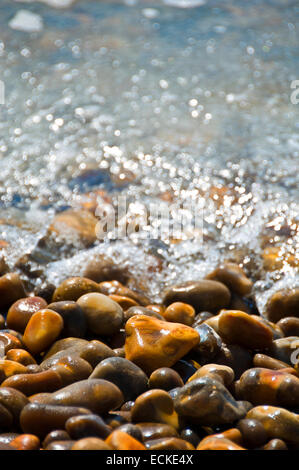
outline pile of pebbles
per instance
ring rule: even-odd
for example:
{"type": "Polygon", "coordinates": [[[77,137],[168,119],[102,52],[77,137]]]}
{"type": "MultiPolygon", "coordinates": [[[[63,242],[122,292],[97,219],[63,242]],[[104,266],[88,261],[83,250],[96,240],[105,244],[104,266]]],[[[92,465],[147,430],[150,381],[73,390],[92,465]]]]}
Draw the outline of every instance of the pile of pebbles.
{"type": "Polygon", "coordinates": [[[269,300],[261,317],[251,297],[252,283],[238,265],[227,263],[218,267],[204,279],[173,286],[164,292],[162,304],[153,304],[145,294],[134,291],[117,280],[97,282],[85,277],[68,278],[56,287],[50,285],[28,296],[18,273],[7,273],[0,278],[0,341],[2,356],[0,363],[0,450],[231,450],[284,450],[299,449],[299,352],[299,288],[277,292],[269,300]]]}

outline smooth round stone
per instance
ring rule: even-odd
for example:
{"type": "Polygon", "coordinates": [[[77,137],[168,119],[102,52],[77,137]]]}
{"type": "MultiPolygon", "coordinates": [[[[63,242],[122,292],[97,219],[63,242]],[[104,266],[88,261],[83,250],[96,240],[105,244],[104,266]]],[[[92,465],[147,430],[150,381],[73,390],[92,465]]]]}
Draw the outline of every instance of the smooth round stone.
{"type": "Polygon", "coordinates": [[[140,442],[128,434],[118,430],[114,430],[110,435],[105,441],[112,449],[117,450],[145,450],[145,446],[140,442]]]}
{"type": "Polygon", "coordinates": [[[174,407],[179,416],[182,417],[189,423],[199,424],[209,426],[229,424],[244,417],[246,412],[243,406],[239,404],[221,382],[209,376],[205,376],[198,379],[193,380],[182,387],[178,394],[174,400],[174,407]]]}
{"type": "Polygon", "coordinates": [[[44,361],[48,360],[49,358],[62,351],[66,352],[65,351],[71,348],[75,348],[75,347],[79,349],[81,347],[86,346],[89,344],[88,340],[79,338],[71,337],[69,337],[67,338],[60,339],[54,342],[53,344],[44,356],[44,361]]]}
{"type": "Polygon", "coordinates": [[[21,434],[21,435],[17,437],[9,443],[18,450],[39,450],[40,446],[40,441],[38,437],[34,435],[30,434],[21,434]]]}
{"type": "Polygon", "coordinates": [[[129,297],[112,294],[112,295],[109,296],[111,299],[119,304],[123,310],[124,311],[125,311],[134,306],[138,306],[138,304],[136,301],[129,297]]]}
{"type": "Polygon", "coordinates": [[[294,407],[299,406],[299,378],[283,371],[260,368],[253,368],[243,373],[239,381],[236,385],[236,390],[238,394],[239,398],[249,401],[255,405],[275,405],[289,407],[294,407]]]}
{"type": "Polygon", "coordinates": [[[110,382],[100,379],[89,379],[74,383],[55,392],[51,396],[50,403],[54,405],[65,406],[71,406],[84,407],[96,414],[102,415],[121,406],[124,401],[123,394],[117,386],[110,382]]]}
{"type": "Polygon", "coordinates": [[[84,438],[79,440],[72,445],[71,450],[84,451],[108,450],[111,450],[111,447],[103,440],[98,438],[90,437],[88,438],[84,438]]]}
{"type": "Polygon", "coordinates": [[[155,389],[144,393],[137,398],[131,412],[132,421],[136,423],[141,422],[155,422],[168,424],[178,429],[178,417],[174,410],[173,401],[170,395],[164,390],[155,389]]]}
{"type": "Polygon", "coordinates": [[[230,367],[216,364],[208,364],[201,367],[188,379],[187,383],[207,375],[212,376],[217,380],[220,380],[227,388],[233,383],[234,379],[234,371],[230,367]]]}
{"type": "Polygon", "coordinates": [[[216,268],[216,269],[206,276],[207,279],[218,281],[226,285],[231,291],[236,293],[241,296],[245,296],[249,294],[251,290],[253,285],[252,281],[248,278],[242,268],[240,268],[237,264],[231,263],[224,263],[216,268]]]}
{"type": "Polygon", "coordinates": [[[28,397],[37,393],[52,392],[58,389],[62,386],[62,381],[58,373],[52,370],[40,372],[35,373],[18,374],[8,378],[2,384],[3,387],[9,387],[18,390],[28,397]]]}
{"type": "Polygon", "coordinates": [[[278,370],[289,367],[289,365],[288,364],[273,358],[264,354],[255,354],[254,358],[253,359],[253,365],[256,367],[266,368],[267,369],[278,370]]]}
{"type": "Polygon", "coordinates": [[[278,360],[293,366],[297,361],[298,357],[298,353],[295,352],[299,346],[299,340],[297,336],[290,336],[292,337],[287,337],[275,340],[272,345],[270,349],[268,354],[272,357],[278,360]]]}
{"type": "Polygon", "coordinates": [[[53,358],[52,364],[50,370],[54,371],[59,374],[62,382],[62,386],[66,386],[78,381],[84,380],[88,378],[92,372],[92,367],[88,362],[81,358],[74,356],[68,355],[63,358],[57,359],[56,362],[53,358]]]}
{"type": "Polygon", "coordinates": [[[56,312],[60,314],[63,319],[64,325],[61,335],[64,337],[74,337],[83,338],[85,335],[87,327],[86,319],[83,311],[77,303],[73,301],[62,301],[50,303],[47,308],[56,312]]]}
{"type": "Polygon", "coordinates": [[[149,298],[141,292],[137,292],[125,286],[116,280],[101,282],[99,285],[102,293],[105,295],[116,295],[128,297],[134,300],[138,305],[145,306],[149,304],[150,302],[149,298]]]}
{"type": "Polygon", "coordinates": [[[23,338],[24,343],[32,354],[38,354],[46,350],[57,338],[60,334],[63,328],[63,320],[61,316],[57,313],[53,311],[48,309],[44,309],[37,312],[33,314],[28,323],[25,330],[23,338]]]}
{"type": "Polygon", "coordinates": [[[81,277],[71,277],[62,282],[55,290],[52,298],[52,302],[56,302],[69,300],[72,301],[76,301],[82,296],[88,293],[97,292],[101,292],[99,285],[95,282],[87,278],[81,277]]]}
{"type": "Polygon", "coordinates": [[[261,422],[269,437],[273,439],[277,438],[297,445],[299,444],[299,415],[291,412],[283,408],[271,406],[257,406],[249,411],[246,416],[247,419],[255,419],[261,422]]]}
{"type": "Polygon", "coordinates": [[[89,260],[85,268],[83,275],[88,278],[98,283],[106,281],[111,281],[116,280],[124,284],[128,282],[130,275],[127,268],[122,265],[117,264],[110,258],[105,255],[99,255],[89,260]]]}
{"type": "Polygon", "coordinates": [[[190,305],[185,303],[179,302],[175,302],[167,307],[163,313],[163,315],[166,321],[184,324],[188,326],[192,326],[195,318],[195,309],[190,305]]]}
{"type": "Polygon", "coordinates": [[[7,352],[6,356],[7,360],[13,361],[18,363],[24,366],[32,365],[36,365],[36,362],[32,355],[27,351],[23,349],[12,349],[7,352]]]}
{"type": "Polygon", "coordinates": [[[70,439],[70,437],[68,433],[64,430],[54,430],[47,434],[47,435],[43,441],[42,443],[42,447],[45,448],[50,444],[55,441],[71,440],[70,439]]]}
{"type": "Polygon", "coordinates": [[[1,386],[0,389],[0,405],[6,409],[10,412],[13,418],[13,424],[17,426],[19,425],[19,417],[22,410],[29,402],[27,397],[19,391],[15,389],[1,386]]]}
{"type": "Polygon", "coordinates": [[[198,333],[200,337],[200,340],[198,344],[194,349],[195,353],[199,355],[199,359],[201,363],[207,362],[211,362],[212,359],[220,352],[222,344],[222,340],[215,330],[207,324],[203,323],[197,326],[194,326],[194,328],[198,333]]]}
{"type": "Polygon", "coordinates": [[[95,368],[100,362],[108,357],[114,357],[115,355],[113,350],[103,343],[97,340],[94,340],[89,342],[86,341],[82,344],[78,344],[71,347],[63,349],[50,356],[47,355],[45,360],[41,364],[41,368],[48,368],[56,364],[58,359],[63,359],[69,356],[82,358],[90,364],[92,368],[95,368]]]}
{"type": "Polygon", "coordinates": [[[7,316],[7,326],[12,329],[16,330],[19,332],[23,333],[30,319],[34,313],[38,311],[47,307],[47,303],[43,298],[39,297],[27,297],[18,300],[9,308],[7,316]]]}
{"type": "Polygon", "coordinates": [[[115,384],[122,392],[126,401],[132,400],[147,390],[148,386],[148,378],[144,372],[139,367],[129,360],[119,357],[112,357],[104,360],[97,365],[90,377],[92,379],[104,379],[115,384]]]}
{"type": "Polygon", "coordinates": [[[141,367],[147,373],[151,373],[156,369],[162,367],[170,367],[189,352],[199,341],[199,334],[193,329],[185,325],[162,321],[155,318],[142,315],[138,315],[131,318],[126,324],[126,339],[125,348],[126,358],[141,367]]]}
{"type": "Polygon", "coordinates": [[[176,428],[168,424],[159,423],[145,422],[143,423],[137,423],[136,425],[139,429],[142,435],[143,442],[144,441],[158,439],[166,437],[178,437],[178,434],[176,428]]]}
{"type": "Polygon", "coordinates": [[[281,328],[281,329],[286,337],[291,336],[298,336],[299,338],[299,318],[297,317],[286,317],[282,319],[276,324],[281,328]]]}
{"type": "Polygon", "coordinates": [[[40,438],[44,438],[51,431],[64,428],[66,422],[70,417],[85,414],[90,414],[90,411],[86,408],[70,406],[56,406],[47,404],[35,403],[30,403],[23,408],[20,417],[20,424],[24,433],[34,434],[40,438]]]}
{"type": "Polygon", "coordinates": [[[277,322],[283,318],[288,317],[299,317],[299,287],[292,289],[284,289],[277,292],[272,295],[268,301],[265,308],[265,315],[270,321],[277,322]]]}
{"type": "Polygon", "coordinates": [[[2,360],[1,358],[0,363],[0,382],[2,383],[8,378],[15,375],[16,374],[26,374],[27,372],[27,367],[14,361],[6,360],[2,360]]]}
{"type": "Polygon", "coordinates": [[[62,441],[55,441],[49,444],[45,450],[56,451],[60,451],[71,450],[72,448],[75,443],[75,441],[69,440],[68,441],[64,440],[62,441]]]}
{"type": "Polygon", "coordinates": [[[123,311],[119,304],[103,294],[97,293],[90,293],[79,298],[77,302],[84,312],[90,332],[104,336],[110,336],[118,332],[122,325],[123,321],[123,311]]]}
{"type": "Polygon", "coordinates": [[[179,438],[173,437],[165,437],[160,439],[148,440],[146,443],[146,448],[149,450],[153,451],[174,450],[183,450],[188,451],[195,450],[194,446],[189,442],[179,438]]]}
{"type": "Polygon", "coordinates": [[[271,346],[273,335],[271,329],[260,321],[257,318],[240,311],[232,311],[228,310],[220,313],[218,321],[218,330],[220,335],[226,342],[239,345],[251,349],[265,349],[271,346]]]}
{"type": "Polygon", "coordinates": [[[16,273],[9,273],[0,277],[0,310],[4,310],[12,305],[16,300],[26,297],[25,289],[23,283],[20,278],[20,276],[16,273]]]}
{"type": "Polygon", "coordinates": [[[170,368],[165,367],[161,368],[155,370],[151,375],[149,379],[149,389],[161,389],[167,391],[177,387],[183,387],[184,383],[180,375],[174,370],[170,368]]]}
{"type": "Polygon", "coordinates": [[[262,450],[275,450],[284,451],[288,450],[288,448],[286,444],[283,440],[279,439],[272,439],[272,440],[268,442],[265,446],[263,446],[262,450]]]}
{"type": "Polygon", "coordinates": [[[122,348],[117,348],[113,350],[115,354],[116,358],[117,357],[125,358],[125,351],[124,347],[120,347],[122,348]]]}
{"type": "Polygon", "coordinates": [[[120,431],[124,432],[128,434],[139,441],[139,442],[143,443],[143,439],[141,430],[138,427],[138,426],[131,423],[125,423],[127,424],[123,424],[117,428],[120,431]]]}
{"type": "Polygon", "coordinates": [[[244,418],[238,422],[237,427],[240,431],[242,435],[242,439],[244,443],[245,447],[256,448],[261,446],[266,443],[268,439],[268,435],[266,431],[261,422],[255,419],[248,419],[244,418]]]}
{"type": "Polygon", "coordinates": [[[94,414],[88,415],[82,415],[74,416],[68,419],[65,425],[66,430],[72,439],[76,440],[87,437],[96,437],[106,439],[112,431],[112,430],[99,416],[94,414]]]}
{"type": "Polygon", "coordinates": [[[193,306],[197,313],[203,311],[216,311],[229,305],[231,295],[229,289],[223,284],[217,281],[207,280],[201,280],[199,281],[190,281],[172,287],[166,291],[163,302],[167,306],[175,302],[181,302],[189,304],[193,306]]]}
{"type": "Polygon", "coordinates": [[[155,304],[151,304],[146,306],[147,309],[151,310],[156,313],[163,317],[164,311],[165,311],[165,307],[163,305],[155,304]]]}
{"type": "Polygon", "coordinates": [[[211,437],[208,436],[201,441],[197,447],[196,450],[211,450],[232,451],[236,450],[238,451],[243,450],[247,450],[230,440],[225,438],[211,437]]]}
{"type": "Polygon", "coordinates": [[[132,317],[136,315],[144,315],[156,318],[163,321],[164,317],[159,313],[158,313],[151,309],[141,306],[133,306],[135,307],[130,307],[124,314],[124,323],[125,323],[132,317]]]}

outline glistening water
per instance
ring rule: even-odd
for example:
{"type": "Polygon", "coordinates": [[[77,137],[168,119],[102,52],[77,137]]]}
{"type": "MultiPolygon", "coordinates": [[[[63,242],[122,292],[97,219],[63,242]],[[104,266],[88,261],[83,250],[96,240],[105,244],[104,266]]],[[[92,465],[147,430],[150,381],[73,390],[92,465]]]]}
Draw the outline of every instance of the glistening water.
{"type": "MultiPolygon", "coordinates": [[[[0,78],[5,84],[5,104],[0,106],[0,247],[12,270],[24,254],[32,253],[56,213],[71,207],[81,208],[85,195],[98,192],[113,204],[120,195],[127,196],[131,217],[153,203],[163,206],[193,200],[196,208],[204,207],[202,233],[189,231],[178,240],[164,238],[141,240],[137,236],[122,240],[98,241],[93,247],[67,252],[58,251],[42,261],[43,275],[55,283],[69,275],[80,274],[87,262],[99,253],[111,256],[119,265],[128,266],[133,274],[139,277],[154,299],[166,285],[184,280],[201,278],[221,260],[231,259],[240,263],[255,281],[254,291],[261,310],[268,295],[279,287],[298,285],[299,104],[293,103],[291,83],[299,77],[299,6],[296,0],[227,0],[104,1],[80,0],[67,9],[56,9],[43,3],[0,0],[0,78]],[[44,25],[40,32],[30,33],[12,29],[8,24],[20,8],[40,15],[44,25]]],[[[153,228],[160,224],[158,219],[152,221],[153,228]]],[[[42,282],[37,275],[34,283],[42,282]]]]}

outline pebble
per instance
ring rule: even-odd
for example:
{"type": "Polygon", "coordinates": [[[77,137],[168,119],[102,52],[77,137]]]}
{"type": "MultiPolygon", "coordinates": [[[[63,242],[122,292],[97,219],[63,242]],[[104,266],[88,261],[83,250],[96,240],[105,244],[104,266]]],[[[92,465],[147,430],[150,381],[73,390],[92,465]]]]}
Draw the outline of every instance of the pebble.
{"type": "Polygon", "coordinates": [[[268,439],[268,435],[266,431],[261,422],[255,419],[250,419],[244,418],[237,423],[237,427],[240,431],[242,436],[242,440],[245,446],[249,448],[257,448],[261,446],[266,443],[268,439]]]}
{"type": "Polygon", "coordinates": [[[275,323],[283,318],[288,317],[299,317],[299,288],[295,288],[293,289],[284,289],[277,292],[273,294],[267,302],[265,308],[265,314],[267,318],[271,321],[275,323]]]}
{"type": "Polygon", "coordinates": [[[141,432],[142,437],[144,441],[157,439],[165,437],[179,437],[176,428],[168,424],[162,423],[143,422],[145,423],[137,423],[136,425],[141,432]]]}
{"type": "Polygon", "coordinates": [[[67,301],[76,301],[82,296],[88,293],[95,292],[101,292],[100,286],[95,282],[87,278],[81,277],[71,277],[62,282],[55,290],[52,297],[52,302],[67,301]]]}
{"type": "Polygon", "coordinates": [[[266,445],[265,444],[261,450],[277,450],[281,451],[281,450],[285,451],[289,449],[288,448],[286,444],[283,440],[279,439],[271,439],[266,445]]]}
{"type": "Polygon", "coordinates": [[[260,421],[269,437],[273,439],[281,439],[287,442],[298,445],[299,443],[299,415],[283,408],[271,406],[256,406],[247,413],[246,418],[260,421]]]}
{"type": "Polygon", "coordinates": [[[131,411],[132,422],[136,423],[141,422],[153,422],[169,424],[175,428],[178,428],[178,416],[174,409],[173,401],[170,395],[164,390],[154,389],[144,393],[137,398],[131,411]]]}
{"type": "Polygon", "coordinates": [[[36,362],[32,355],[27,351],[23,349],[11,349],[7,352],[6,356],[7,360],[13,361],[25,366],[31,365],[35,365],[37,363],[36,362]]]}
{"type": "Polygon", "coordinates": [[[45,448],[50,444],[53,442],[57,441],[70,440],[70,437],[68,433],[64,430],[54,430],[47,434],[42,443],[43,448],[45,448]]]}
{"type": "Polygon", "coordinates": [[[109,295],[109,298],[118,303],[124,311],[125,311],[132,307],[137,306],[138,306],[138,303],[134,300],[131,298],[124,296],[117,295],[111,294],[113,295],[109,295]]]}
{"type": "Polygon", "coordinates": [[[248,370],[242,374],[239,381],[236,385],[237,394],[239,398],[249,401],[255,405],[276,405],[284,407],[295,407],[299,406],[299,378],[282,370],[274,370],[262,368],[254,368],[248,370]]]}
{"type": "Polygon", "coordinates": [[[167,391],[177,387],[183,387],[184,383],[180,375],[174,370],[165,366],[164,368],[160,368],[155,370],[150,376],[148,383],[149,389],[161,389],[167,391]]]}
{"type": "Polygon", "coordinates": [[[148,378],[144,372],[139,367],[129,360],[119,357],[112,357],[103,360],[95,368],[90,377],[92,379],[104,379],[115,384],[123,393],[125,401],[133,400],[148,389],[148,378]]]}
{"type": "Polygon", "coordinates": [[[82,308],[86,319],[89,330],[93,333],[103,336],[110,336],[118,332],[123,323],[124,316],[123,315],[123,310],[119,304],[107,296],[99,293],[90,293],[84,295],[77,300],[78,305],[82,308]]]}
{"type": "Polygon", "coordinates": [[[112,281],[106,281],[99,284],[100,289],[103,294],[108,296],[111,295],[115,295],[128,297],[134,300],[138,305],[145,306],[150,303],[149,298],[144,294],[140,292],[133,291],[133,290],[125,286],[119,281],[114,280],[112,281]]]}
{"type": "Polygon", "coordinates": [[[9,443],[18,450],[28,450],[32,451],[35,450],[39,450],[40,446],[40,441],[38,437],[34,435],[30,434],[21,434],[21,435],[17,437],[9,443]]]}
{"type": "Polygon", "coordinates": [[[74,416],[86,414],[90,414],[89,410],[85,408],[73,406],[56,406],[47,404],[35,403],[30,403],[23,408],[20,417],[20,424],[24,433],[34,434],[35,435],[42,439],[50,432],[59,429],[64,429],[66,421],[71,417],[74,416]]]}
{"type": "Polygon", "coordinates": [[[124,314],[124,323],[125,323],[132,317],[136,315],[144,315],[156,318],[160,320],[164,320],[164,317],[160,314],[151,309],[145,307],[139,306],[133,306],[135,307],[130,307],[124,314]]]}
{"type": "Polygon", "coordinates": [[[8,378],[15,375],[16,374],[26,374],[27,372],[27,367],[14,361],[3,359],[5,360],[0,360],[0,382],[2,383],[8,378]]]}
{"type": "Polygon", "coordinates": [[[230,440],[225,438],[210,437],[206,437],[208,438],[203,439],[197,447],[196,450],[208,450],[235,451],[246,450],[246,449],[237,444],[230,440]]]}
{"type": "Polygon", "coordinates": [[[179,302],[175,302],[167,307],[163,313],[164,318],[166,321],[184,324],[188,326],[192,326],[195,318],[195,309],[190,305],[185,303],[179,302]]]}
{"type": "Polygon", "coordinates": [[[29,321],[27,325],[24,333],[23,340],[30,352],[34,354],[38,354],[44,351],[54,342],[61,332],[63,328],[63,320],[61,316],[57,313],[51,310],[47,309],[43,309],[33,314],[29,321]]]}
{"type": "Polygon", "coordinates": [[[22,281],[17,273],[9,273],[0,277],[0,311],[4,310],[9,307],[15,302],[20,299],[26,297],[25,289],[22,281]]]}
{"type": "Polygon", "coordinates": [[[142,315],[137,315],[128,320],[125,328],[127,337],[126,338],[125,347],[126,359],[130,360],[138,365],[147,373],[150,373],[156,369],[162,367],[170,367],[189,352],[199,341],[199,334],[193,329],[185,325],[174,323],[161,321],[155,318],[142,315]]]}
{"type": "Polygon", "coordinates": [[[201,367],[188,379],[187,383],[207,375],[212,376],[217,380],[220,380],[227,388],[233,383],[235,375],[233,370],[230,367],[216,364],[208,364],[201,367]]]}
{"type": "Polygon", "coordinates": [[[145,446],[137,440],[128,434],[124,432],[115,429],[105,441],[112,449],[117,450],[145,450],[145,446]]]}
{"type": "Polygon", "coordinates": [[[94,413],[101,415],[101,414],[106,413],[119,407],[123,404],[124,400],[123,395],[119,388],[112,383],[101,379],[90,379],[76,382],[61,389],[51,395],[48,402],[52,405],[85,407],[94,413]]]}
{"type": "Polygon", "coordinates": [[[82,415],[74,416],[68,419],[65,424],[65,428],[68,434],[72,439],[76,440],[88,437],[97,437],[102,439],[106,439],[110,434],[112,430],[103,420],[100,416],[93,414],[86,415],[82,415]]]}
{"type": "Polygon", "coordinates": [[[13,303],[13,305],[9,308],[6,321],[8,327],[17,331],[23,334],[30,319],[34,313],[38,311],[47,307],[47,303],[43,298],[39,297],[26,297],[28,298],[23,298],[13,303]]]}
{"type": "Polygon", "coordinates": [[[199,343],[194,349],[195,353],[196,353],[200,363],[210,362],[216,355],[220,353],[222,344],[221,338],[218,334],[212,327],[205,323],[201,323],[200,325],[196,326],[194,324],[194,329],[198,332],[200,339],[199,343]]]}
{"type": "Polygon", "coordinates": [[[179,416],[184,418],[186,422],[191,423],[205,425],[218,425],[229,424],[245,416],[245,410],[243,406],[237,402],[221,381],[209,376],[205,376],[198,379],[193,380],[182,387],[174,400],[174,406],[179,416]]]}
{"type": "Polygon", "coordinates": [[[175,437],[162,437],[164,438],[150,440],[146,441],[146,447],[148,450],[155,451],[173,450],[188,451],[195,450],[194,446],[189,442],[185,440],[175,437]]]}
{"type": "Polygon", "coordinates": [[[289,367],[289,365],[288,364],[271,357],[264,354],[255,354],[254,358],[253,359],[253,364],[255,367],[259,367],[268,369],[277,370],[289,367]]]}
{"type": "Polygon", "coordinates": [[[23,374],[17,374],[13,376],[6,379],[0,386],[13,388],[18,390],[28,397],[37,393],[48,392],[53,392],[62,387],[62,382],[61,378],[59,374],[53,370],[49,370],[47,371],[40,372],[29,374],[31,373],[23,374]]]}
{"type": "Polygon", "coordinates": [[[231,291],[236,293],[241,296],[245,296],[250,293],[253,285],[252,281],[248,278],[242,268],[239,267],[239,265],[232,263],[225,263],[217,267],[216,269],[206,276],[206,279],[218,281],[226,285],[231,291]]]}
{"type": "Polygon", "coordinates": [[[62,317],[64,324],[61,334],[62,337],[74,337],[83,338],[85,335],[87,327],[87,323],[85,315],[82,309],[78,303],[71,301],[62,301],[58,302],[54,302],[48,305],[47,308],[56,312],[62,317]]]}
{"type": "Polygon", "coordinates": [[[91,437],[87,437],[89,438],[84,438],[77,441],[72,445],[71,450],[83,451],[108,450],[112,450],[112,449],[104,440],[97,438],[91,437]]]}
{"type": "Polygon", "coordinates": [[[60,244],[77,246],[82,247],[89,247],[94,244],[97,239],[96,230],[98,219],[90,212],[86,210],[77,210],[69,209],[56,215],[53,220],[44,239],[45,243],[50,244],[54,242],[60,244]]]}
{"type": "Polygon", "coordinates": [[[262,322],[258,320],[258,318],[240,311],[233,311],[227,310],[220,313],[218,321],[218,332],[222,339],[231,344],[237,344],[246,348],[254,350],[255,349],[266,349],[270,347],[273,339],[273,335],[271,329],[262,322]]]}
{"type": "Polygon", "coordinates": [[[18,427],[20,414],[22,410],[29,402],[27,397],[22,393],[15,389],[1,386],[0,389],[0,402],[1,406],[5,407],[11,414],[13,418],[13,424],[18,427]]]}
{"type": "Polygon", "coordinates": [[[42,367],[46,370],[48,369],[54,371],[59,374],[63,387],[71,384],[75,382],[87,379],[92,373],[92,368],[90,364],[85,360],[79,357],[74,356],[70,355],[67,355],[61,358],[53,359],[50,368],[46,366],[42,367]]]}
{"type": "Polygon", "coordinates": [[[286,317],[282,319],[276,324],[278,325],[283,332],[285,337],[292,336],[298,336],[299,338],[299,318],[297,317],[286,317]]]}
{"type": "Polygon", "coordinates": [[[162,302],[167,306],[175,302],[181,302],[189,304],[194,307],[196,313],[203,311],[217,311],[222,308],[226,308],[229,304],[231,296],[229,289],[223,284],[217,281],[209,280],[202,280],[198,281],[190,281],[172,287],[166,291],[162,302]]]}

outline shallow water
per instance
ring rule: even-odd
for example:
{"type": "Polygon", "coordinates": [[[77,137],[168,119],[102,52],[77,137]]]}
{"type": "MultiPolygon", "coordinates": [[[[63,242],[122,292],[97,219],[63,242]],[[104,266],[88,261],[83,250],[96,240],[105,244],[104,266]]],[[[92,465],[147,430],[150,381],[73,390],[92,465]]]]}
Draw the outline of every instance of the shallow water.
{"type": "MultiPolygon", "coordinates": [[[[78,1],[70,9],[58,10],[39,3],[24,3],[2,0],[0,6],[0,77],[5,85],[5,105],[0,106],[0,239],[9,243],[3,249],[11,268],[21,255],[32,251],[56,212],[71,207],[80,207],[82,194],[101,188],[116,202],[120,195],[127,197],[132,215],[153,203],[164,204],[194,200],[197,212],[204,206],[202,230],[185,233],[179,244],[163,236],[161,240],[140,240],[136,237],[105,243],[62,259],[59,254],[45,266],[48,278],[54,283],[70,274],[80,274],[86,262],[97,253],[107,253],[118,262],[129,266],[133,273],[140,276],[154,298],[168,283],[203,277],[219,260],[232,259],[242,264],[255,281],[258,305],[262,308],[266,297],[277,288],[298,283],[299,106],[291,103],[291,82],[298,78],[299,63],[298,44],[299,2],[290,0],[223,1],[189,2],[180,0],[157,2],[78,1]],[[19,9],[25,9],[41,15],[44,24],[42,32],[31,34],[14,30],[7,24],[19,9]],[[278,245],[281,264],[278,270],[267,272],[263,269],[263,249],[278,245]]],[[[158,217],[150,229],[151,237],[158,217]]]]}

